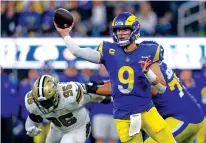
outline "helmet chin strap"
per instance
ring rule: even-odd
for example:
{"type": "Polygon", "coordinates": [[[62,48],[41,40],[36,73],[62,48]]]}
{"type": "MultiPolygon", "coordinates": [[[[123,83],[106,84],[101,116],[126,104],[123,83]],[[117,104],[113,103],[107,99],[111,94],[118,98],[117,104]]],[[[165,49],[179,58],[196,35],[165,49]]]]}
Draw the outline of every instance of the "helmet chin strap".
{"type": "Polygon", "coordinates": [[[119,43],[121,47],[127,47],[130,43],[128,39],[127,40],[123,40],[118,42],[119,43]]]}
{"type": "MultiPolygon", "coordinates": [[[[129,38],[125,40],[118,40],[118,44],[119,43],[122,48],[123,46],[123,49],[127,48],[129,44],[130,45],[131,44],[129,40],[129,38]]],[[[130,35],[128,34],[120,34],[121,38],[123,35],[130,35]]],[[[118,37],[118,39],[119,39],[119,38],[118,37]]]]}

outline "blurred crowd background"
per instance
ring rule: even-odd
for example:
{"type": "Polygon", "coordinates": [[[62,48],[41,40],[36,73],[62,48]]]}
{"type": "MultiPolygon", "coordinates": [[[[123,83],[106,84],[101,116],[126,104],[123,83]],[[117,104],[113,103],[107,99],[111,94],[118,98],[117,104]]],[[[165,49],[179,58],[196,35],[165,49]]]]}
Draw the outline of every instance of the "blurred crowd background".
{"type": "MultiPolygon", "coordinates": [[[[75,21],[75,26],[70,34],[74,37],[110,37],[110,26],[113,19],[118,13],[125,11],[133,12],[139,18],[141,25],[141,36],[144,37],[164,36],[173,37],[181,36],[202,37],[206,37],[206,18],[201,15],[197,14],[194,21],[185,26],[185,31],[183,36],[178,31],[178,10],[181,5],[187,3],[187,1],[161,1],[157,2],[153,1],[149,2],[127,1],[108,1],[104,2],[100,1],[29,1],[1,1],[1,36],[9,38],[14,37],[59,37],[59,35],[56,31],[53,24],[53,18],[54,10],[60,7],[64,7],[71,11],[75,21]]],[[[30,90],[33,83],[41,74],[51,74],[61,82],[76,81],[85,83],[91,80],[109,79],[106,71],[103,66],[100,66],[99,70],[83,69],[80,70],[76,69],[73,62],[69,62],[67,68],[63,70],[54,69],[51,65],[51,61],[45,61],[45,62],[41,69],[3,69],[1,66],[1,105],[2,109],[1,113],[2,143],[43,143],[48,129],[48,124],[45,120],[42,127],[43,130],[41,134],[33,139],[27,136],[24,129],[24,124],[28,114],[25,108],[24,101],[25,94],[30,90]]],[[[103,138],[106,138],[108,143],[113,143],[118,142],[118,138],[114,132],[114,124],[112,124],[112,104],[104,105],[97,103],[92,103],[85,106],[89,111],[94,128],[95,128],[88,142],[93,143],[96,139],[96,143],[103,143],[103,138]],[[97,125],[100,128],[107,127],[105,129],[107,133],[104,137],[98,134],[99,131],[97,125]],[[110,124],[102,124],[102,120],[99,119],[104,115],[104,122],[108,122],[110,124]]],[[[206,81],[206,62],[203,62],[203,68],[199,70],[175,70],[188,88],[194,93],[198,90],[199,81],[206,81]]],[[[201,104],[204,96],[204,102],[206,105],[206,87],[202,94],[194,94],[201,104]]],[[[183,13],[183,17],[199,12],[199,5],[197,7],[186,11],[183,13]]],[[[206,8],[206,3],[203,3],[203,7],[206,8]]]]}
{"type": "MultiPolygon", "coordinates": [[[[75,26],[72,32],[72,36],[79,37],[87,37],[110,36],[110,26],[113,19],[118,13],[125,11],[129,11],[136,15],[139,19],[141,23],[141,36],[178,36],[178,11],[181,5],[187,3],[187,1],[152,1],[148,2],[130,1],[63,1],[33,1],[33,2],[25,0],[26,1],[11,1],[7,2],[2,0],[1,7],[1,18],[2,22],[1,31],[1,35],[4,37],[42,37],[46,36],[53,37],[59,36],[54,27],[53,22],[53,14],[56,8],[63,7],[71,11],[74,17],[75,21],[75,26]]],[[[185,26],[185,32],[183,36],[206,36],[206,18],[202,16],[205,13],[201,13],[201,6],[199,7],[197,2],[193,1],[198,5],[195,7],[184,11],[182,18],[197,13],[190,23],[185,26]]],[[[206,8],[206,4],[203,3],[202,9],[206,8]]]]}

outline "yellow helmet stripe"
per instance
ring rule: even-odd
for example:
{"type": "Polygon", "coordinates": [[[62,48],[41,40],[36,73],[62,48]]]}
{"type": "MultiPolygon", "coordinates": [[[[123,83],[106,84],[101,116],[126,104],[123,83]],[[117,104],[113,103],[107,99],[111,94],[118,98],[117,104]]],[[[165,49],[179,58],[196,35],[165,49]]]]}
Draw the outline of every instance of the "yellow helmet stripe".
{"type": "Polygon", "coordinates": [[[115,19],[114,17],[114,20],[112,22],[112,28],[114,26],[115,22],[116,17],[115,19]]]}
{"type": "Polygon", "coordinates": [[[41,97],[44,97],[43,92],[43,87],[44,81],[46,77],[44,74],[43,77],[42,75],[39,81],[38,91],[39,93],[37,94],[41,97]]]}
{"type": "Polygon", "coordinates": [[[136,19],[137,21],[137,17],[133,15],[131,17],[130,15],[127,19],[125,23],[125,25],[131,26],[134,22],[136,19]]]}

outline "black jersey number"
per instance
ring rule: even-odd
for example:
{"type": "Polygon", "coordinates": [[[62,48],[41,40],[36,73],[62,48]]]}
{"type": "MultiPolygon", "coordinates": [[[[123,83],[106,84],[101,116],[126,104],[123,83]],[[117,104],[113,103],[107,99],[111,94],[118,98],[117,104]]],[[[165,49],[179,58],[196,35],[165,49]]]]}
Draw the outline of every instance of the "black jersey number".
{"type": "Polygon", "coordinates": [[[77,121],[77,120],[73,115],[72,113],[70,113],[63,115],[58,117],[58,118],[53,117],[45,118],[48,120],[52,122],[53,123],[58,127],[60,127],[64,126],[68,127],[76,123],[77,121]]]}

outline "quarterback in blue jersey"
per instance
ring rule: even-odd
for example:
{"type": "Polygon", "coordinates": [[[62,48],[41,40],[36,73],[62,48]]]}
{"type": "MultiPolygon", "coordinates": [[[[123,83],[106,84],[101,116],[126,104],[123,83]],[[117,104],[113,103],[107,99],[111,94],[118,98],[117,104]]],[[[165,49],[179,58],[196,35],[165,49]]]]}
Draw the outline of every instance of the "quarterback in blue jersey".
{"type": "MultiPolygon", "coordinates": [[[[187,90],[183,85],[182,83],[172,70],[168,68],[166,64],[163,62],[161,62],[160,67],[167,84],[168,84],[168,88],[166,90],[163,94],[160,94],[152,85],[152,91],[153,97],[152,99],[155,106],[162,117],[163,117],[170,127],[177,142],[180,143],[193,143],[195,138],[200,130],[203,123],[203,117],[204,119],[203,113],[199,105],[196,100],[187,90]]],[[[103,85],[98,87],[97,91],[95,93],[104,95],[108,95],[112,93],[111,90],[111,85],[107,80],[107,83],[103,85]]],[[[143,143],[158,143],[151,138],[149,138],[143,143]]]]}
{"type": "Polygon", "coordinates": [[[68,34],[72,27],[65,29],[61,29],[54,25],[63,38],[68,48],[73,55],[95,63],[100,63],[104,64],[109,74],[112,87],[112,95],[114,100],[113,105],[113,115],[121,142],[126,143],[139,143],[143,142],[140,130],[141,129],[145,131],[156,141],[160,143],[174,143],[175,141],[170,129],[167,124],[157,111],[152,102],[151,84],[162,94],[166,89],[166,84],[158,63],[161,59],[160,52],[161,48],[157,43],[146,41],[136,45],[135,41],[140,35],[140,25],[137,17],[128,12],[123,12],[116,16],[113,21],[112,25],[113,43],[104,41],[100,44],[97,51],[85,48],[80,48],[72,39],[68,34]],[[151,60],[150,66],[143,60],[151,60]]]}

